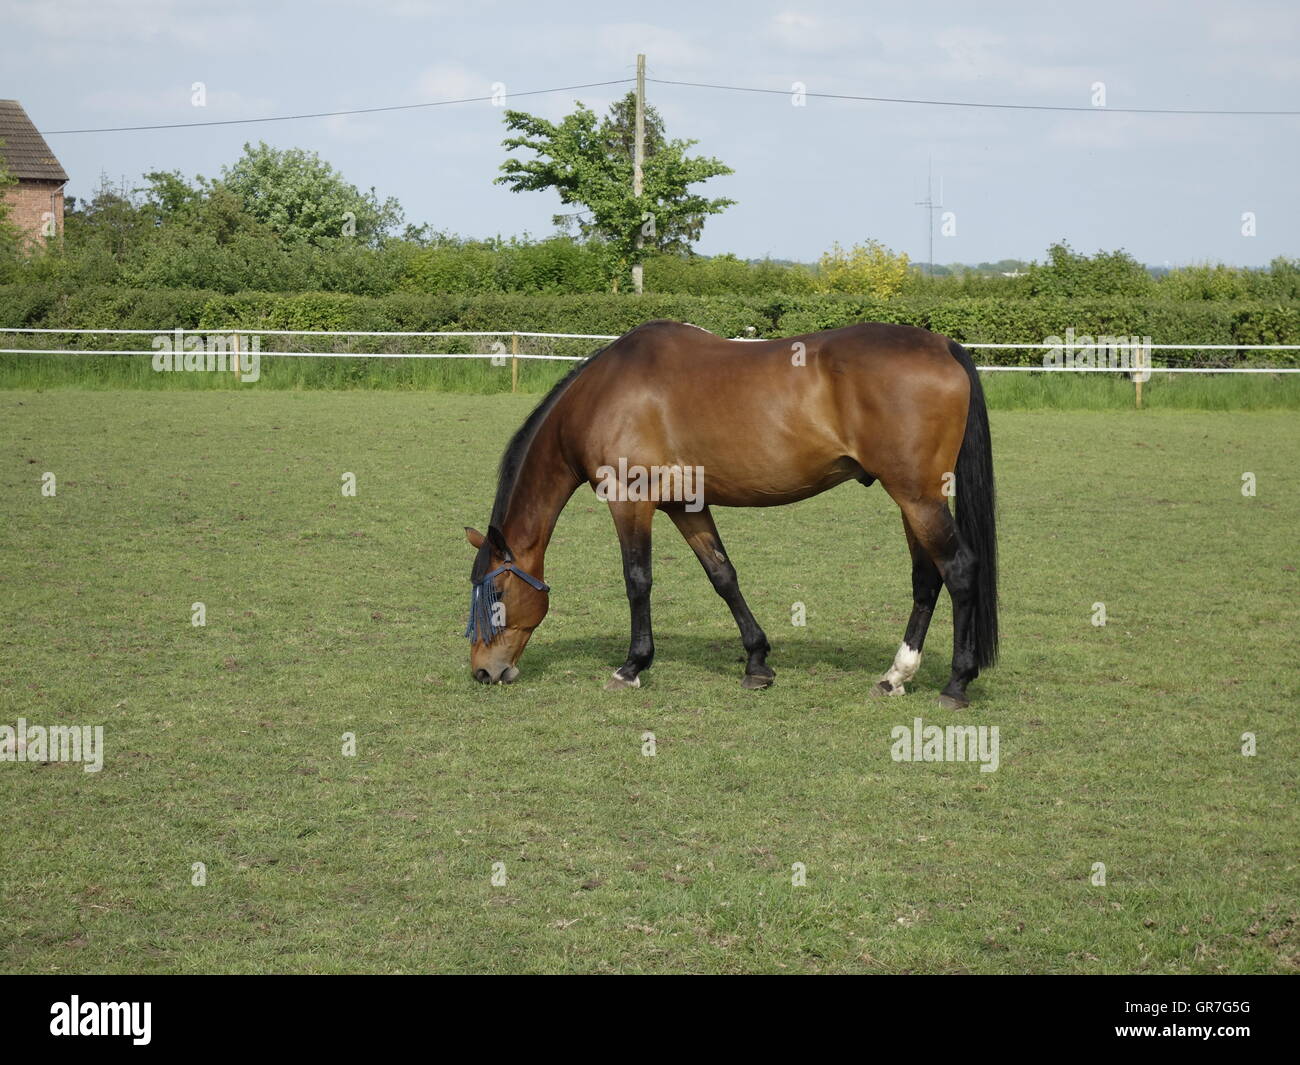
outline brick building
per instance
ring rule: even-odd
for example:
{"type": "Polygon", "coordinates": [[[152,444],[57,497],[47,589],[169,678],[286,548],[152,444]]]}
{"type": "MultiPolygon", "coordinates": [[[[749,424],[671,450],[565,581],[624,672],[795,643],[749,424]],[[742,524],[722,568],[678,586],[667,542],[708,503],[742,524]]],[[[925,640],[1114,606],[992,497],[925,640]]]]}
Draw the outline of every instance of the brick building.
{"type": "Polygon", "coordinates": [[[62,233],[64,210],[63,186],[69,178],[17,100],[0,100],[0,161],[18,182],[3,189],[4,198],[11,204],[10,222],[21,230],[28,241],[44,240],[62,233]]]}

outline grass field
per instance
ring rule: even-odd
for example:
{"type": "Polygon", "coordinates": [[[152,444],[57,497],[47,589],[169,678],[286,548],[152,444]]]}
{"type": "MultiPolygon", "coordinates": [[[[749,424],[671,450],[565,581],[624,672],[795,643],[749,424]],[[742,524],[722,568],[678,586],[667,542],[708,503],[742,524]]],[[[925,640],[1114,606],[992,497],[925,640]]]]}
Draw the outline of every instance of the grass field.
{"type": "Polygon", "coordinates": [[[893,726],[948,721],[933,701],[947,674],[951,616],[943,599],[918,680],[901,699],[866,698],[897,647],[911,602],[898,510],[879,489],[850,484],[794,507],[717,513],[749,602],[773,639],[776,687],[741,691],[742,654],[731,618],[666,518],[656,522],[656,661],[641,690],[605,694],[600,685],[626,652],[627,610],[612,523],[585,491],[564,512],[547,561],[553,610],[530,644],[515,686],[486,688],[470,681],[463,630],[471,554],[460,527],[486,523],[498,451],[535,397],[373,392],[65,391],[0,393],[1,723],[104,725],[104,769],[1,761],[0,970],[14,972],[338,971],[1280,973],[1300,969],[1297,823],[1300,423],[1292,412],[1004,411],[993,414],[1003,556],[1003,663],[971,686],[975,702],[959,719],[1000,728],[1000,768],[891,760],[893,726]],[[790,624],[792,603],[806,604],[807,626],[790,624]],[[346,472],[356,473],[356,498],[340,494],[346,472]],[[42,496],[43,473],[55,473],[58,494],[42,496]],[[206,604],[206,626],[191,625],[193,603],[206,604]],[[1256,475],[1257,495],[1242,496],[1244,472],[1256,475]]]}

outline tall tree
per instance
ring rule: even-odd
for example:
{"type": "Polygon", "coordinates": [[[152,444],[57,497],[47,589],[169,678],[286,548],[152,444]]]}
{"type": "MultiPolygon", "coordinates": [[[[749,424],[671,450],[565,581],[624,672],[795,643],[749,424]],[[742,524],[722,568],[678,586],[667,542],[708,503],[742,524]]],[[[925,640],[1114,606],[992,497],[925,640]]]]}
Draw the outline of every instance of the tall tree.
{"type": "Polygon", "coordinates": [[[261,142],[256,148],[246,143],[242,157],[231,167],[223,167],[221,183],[238,197],[247,212],[289,241],[301,240],[324,245],[341,238],[354,238],[364,245],[377,245],[402,221],[402,211],[395,198],[379,202],[373,188],[364,193],[346,181],[334,168],[315,153],[297,149],[277,150],[261,142]]]}
{"type": "MultiPolygon", "coordinates": [[[[635,145],[636,94],[630,91],[624,97],[612,104],[600,127],[611,155],[625,157],[630,168],[633,162],[635,145]]],[[[647,159],[659,152],[666,143],[665,126],[662,117],[653,106],[647,104],[644,119],[644,152],[647,159]]]]}
{"type": "MultiPolygon", "coordinates": [[[[689,190],[689,186],[734,172],[716,158],[687,156],[695,140],[668,140],[661,116],[651,107],[646,111],[643,196],[633,196],[632,181],[635,98],[630,94],[613,105],[604,120],[579,102],[576,110],[556,124],[522,111],[506,111],[506,128],[516,134],[502,142],[506,150],[526,149],[535,153],[532,159],[509,158],[501,165],[502,175],[494,180],[516,192],[555,189],[563,204],[579,206],[578,223],[583,236],[611,244],[623,267],[638,262],[650,251],[687,252],[699,238],[706,219],[736,202],[727,198],[707,198],[689,190]]],[[[555,216],[555,222],[563,226],[566,215],[555,216]]]]}
{"type": "MultiPolygon", "coordinates": [[[[0,153],[0,260],[9,260],[16,256],[21,246],[19,230],[10,221],[11,205],[5,195],[6,188],[17,183],[17,180],[7,168],[2,153],[0,153]]],[[[5,144],[0,138],[0,149],[5,144]]]]}

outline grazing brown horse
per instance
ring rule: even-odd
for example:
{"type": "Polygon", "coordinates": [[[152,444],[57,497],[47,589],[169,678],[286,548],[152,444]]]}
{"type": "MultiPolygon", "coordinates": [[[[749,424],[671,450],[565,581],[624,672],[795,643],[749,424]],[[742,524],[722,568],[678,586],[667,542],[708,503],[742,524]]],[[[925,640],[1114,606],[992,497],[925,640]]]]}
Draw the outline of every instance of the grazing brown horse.
{"type": "Polygon", "coordinates": [[[914,608],[893,664],[872,692],[895,696],[915,674],[940,587],[946,583],[954,605],[952,673],[939,702],[949,710],[968,706],[967,684],[997,656],[996,548],[993,471],[986,408],[977,372],[967,350],[944,336],[908,326],[864,324],[773,341],[730,341],[688,324],[655,320],[631,331],[575,368],[534,409],[505,450],[487,536],[467,527],[466,536],[478,551],[471,577],[471,671],[478,681],[511,683],[524,647],[549,608],[543,557],[559,514],[577,487],[588,482],[609,505],[620,541],[632,627],[629,654],[605,688],[637,687],[654,654],[650,609],[652,520],[656,509],[666,511],[692,549],[738,624],[748,659],[742,686],[766,688],[776,676],[765,660],[771,647],[742,595],[709,508],[780,505],[802,500],[853,478],[868,486],[878,480],[900,508],[912,563],[914,608]],[[956,521],[946,502],[956,489],[956,521]]]}

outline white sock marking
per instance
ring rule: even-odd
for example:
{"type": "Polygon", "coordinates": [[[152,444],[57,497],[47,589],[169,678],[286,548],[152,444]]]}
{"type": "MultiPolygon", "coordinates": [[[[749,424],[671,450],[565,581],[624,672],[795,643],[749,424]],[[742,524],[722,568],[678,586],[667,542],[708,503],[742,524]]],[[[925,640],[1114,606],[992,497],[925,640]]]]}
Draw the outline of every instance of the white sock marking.
{"type": "Polygon", "coordinates": [[[900,644],[892,666],[883,678],[891,687],[891,692],[904,695],[904,684],[915,676],[921,660],[921,652],[910,648],[905,642],[900,644]]]}

